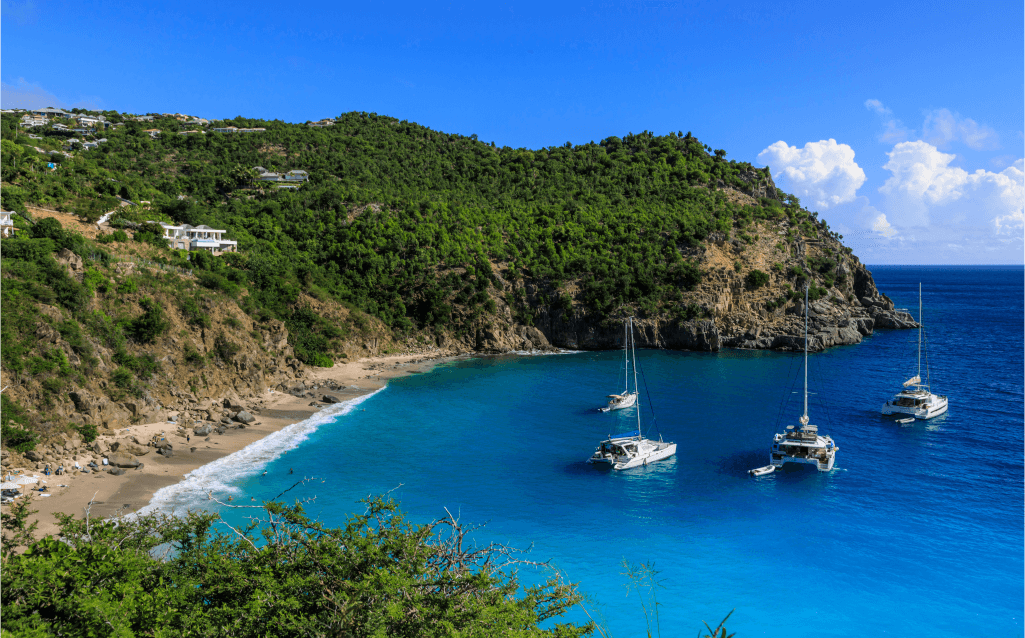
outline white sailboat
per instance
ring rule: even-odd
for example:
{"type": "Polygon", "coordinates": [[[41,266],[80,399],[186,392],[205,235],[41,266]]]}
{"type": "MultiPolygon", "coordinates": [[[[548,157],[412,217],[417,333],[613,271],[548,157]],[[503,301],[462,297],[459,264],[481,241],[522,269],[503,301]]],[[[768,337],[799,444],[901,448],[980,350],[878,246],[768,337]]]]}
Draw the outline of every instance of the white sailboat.
{"type": "MultiPolygon", "coordinates": [[[[818,434],[818,426],[810,424],[808,413],[808,335],[808,286],[805,291],[804,379],[804,409],[799,429],[792,425],[786,427],[785,432],[775,434],[770,454],[770,465],[774,468],[780,468],[787,463],[799,463],[815,465],[819,471],[829,471],[833,469],[835,455],[838,450],[831,437],[818,434]]],[[[753,474],[770,472],[767,467],[752,471],[753,474]]]]}
{"type": "MultiPolygon", "coordinates": [[[[637,408],[637,427],[635,431],[610,436],[599,445],[592,456],[587,460],[590,464],[608,464],[615,470],[621,470],[639,466],[667,458],[675,454],[677,446],[674,442],[664,442],[660,434],[658,441],[645,438],[641,433],[640,406],[637,408]]],[[[634,361],[634,385],[633,400],[636,404],[638,393],[635,343],[632,337],[632,316],[628,321],[628,339],[634,361]]]]}
{"type": "Polygon", "coordinates": [[[919,304],[918,369],[917,374],[903,383],[904,389],[897,393],[883,405],[881,411],[883,415],[907,415],[914,418],[923,419],[928,419],[945,413],[948,408],[948,396],[932,394],[929,382],[928,362],[926,366],[926,383],[922,383],[922,358],[923,338],[922,295],[920,282],[919,293],[919,304]]]}
{"type": "Polygon", "coordinates": [[[606,406],[598,409],[602,412],[607,412],[631,407],[637,404],[637,394],[636,389],[633,393],[629,392],[629,357],[630,335],[628,331],[632,329],[632,325],[625,321],[624,326],[624,391],[620,394],[611,394],[607,396],[608,402],[606,406]]]}

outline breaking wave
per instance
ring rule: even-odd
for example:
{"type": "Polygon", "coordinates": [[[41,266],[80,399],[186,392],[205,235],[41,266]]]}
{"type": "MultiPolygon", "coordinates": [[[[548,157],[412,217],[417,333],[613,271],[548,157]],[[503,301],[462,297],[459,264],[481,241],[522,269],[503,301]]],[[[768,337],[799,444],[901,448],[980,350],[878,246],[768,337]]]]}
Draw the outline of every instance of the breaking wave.
{"type": "Polygon", "coordinates": [[[326,407],[302,421],[292,424],[257,441],[240,450],[200,467],[186,475],[181,482],[162,488],[155,493],[148,505],[138,511],[138,515],[154,513],[172,514],[189,510],[212,510],[217,505],[208,498],[210,494],[223,501],[229,496],[242,494],[236,485],[244,478],[255,475],[285,452],[296,448],[323,424],[329,423],[351,412],[360,404],[385,388],[369,394],[326,407]]]}

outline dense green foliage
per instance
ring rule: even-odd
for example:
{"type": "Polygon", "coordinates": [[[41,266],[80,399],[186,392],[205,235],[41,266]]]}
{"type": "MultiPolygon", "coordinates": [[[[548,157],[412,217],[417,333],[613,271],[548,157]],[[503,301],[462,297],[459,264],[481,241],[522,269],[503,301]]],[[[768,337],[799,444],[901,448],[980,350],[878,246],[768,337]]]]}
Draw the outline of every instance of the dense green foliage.
{"type": "Polygon", "coordinates": [[[578,636],[590,634],[593,627],[550,623],[581,600],[574,587],[553,576],[541,585],[521,587],[514,573],[516,552],[501,546],[474,548],[457,521],[450,519],[419,526],[406,521],[390,502],[370,500],[364,513],[351,516],[341,528],[328,528],[308,518],[301,507],[271,503],[250,510],[262,520],[241,531],[219,523],[214,515],[191,514],[178,520],[148,516],[133,520],[82,521],[60,514],[61,540],[46,539],[35,542],[20,556],[13,551],[16,544],[29,542],[26,532],[27,500],[5,513],[3,630],[19,636],[288,636],[578,636]]]}
{"type": "MultiPolygon", "coordinates": [[[[377,317],[398,332],[430,327],[465,331],[495,308],[497,278],[534,285],[506,298],[518,320],[530,323],[537,306],[565,313],[574,300],[605,316],[625,304],[643,313],[682,309],[680,293],[700,283],[702,273],[682,252],[714,233],[741,232],[754,219],[788,220],[794,233],[815,234],[824,229],[793,197],[780,193],[744,207],[726,201],[722,187],[753,193],[766,191],[767,170],[728,160],[687,133],[658,136],[645,132],[590,143],[529,150],[503,147],[374,114],[348,112],[327,128],[236,118],[231,125],[267,128],[264,133],[177,135],[183,125],[169,117],[104,132],[108,142],[70,158],[31,149],[55,150],[66,135],[48,130],[42,142],[25,138],[10,115],[3,118],[3,143],[18,147],[2,163],[3,182],[14,185],[11,201],[63,207],[90,219],[116,197],[153,203],[149,211],[133,206],[119,209],[115,222],[161,219],[228,229],[242,252],[227,259],[198,256],[191,262],[206,287],[234,295],[248,287],[248,310],[283,319],[293,335],[298,356],[306,362],[324,364],[325,343],[332,338],[328,325],[295,307],[300,291],[327,295],[377,317]],[[254,181],[253,166],[275,171],[306,170],[311,179],[298,190],[282,190],[254,181]],[[143,130],[149,127],[163,131],[156,140],[143,130]],[[44,166],[56,156],[61,163],[54,171],[44,166]]],[[[144,228],[135,238],[163,244],[157,235],[144,228]]],[[[183,256],[168,250],[168,262],[186,266],[183,256]]]]}
{"type": "Polygon", "coordinates": [[[37,436],[24,426],[28,425],[24,409],[12,400],[5,394],[0,394],[0,434],[6,447],[22,453],[27,452],[35,448],[37,441],[37,436]]]}

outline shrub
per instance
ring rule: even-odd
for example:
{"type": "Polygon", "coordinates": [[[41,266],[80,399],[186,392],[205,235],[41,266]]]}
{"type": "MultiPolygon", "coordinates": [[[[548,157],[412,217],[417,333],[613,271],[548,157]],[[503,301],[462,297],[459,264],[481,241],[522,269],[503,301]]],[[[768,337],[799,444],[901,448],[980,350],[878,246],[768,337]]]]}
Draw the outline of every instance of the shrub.
{"type": "Polygon", "coordinates": [[[23,408],[5,394],[0,394],[0,432],[5,446],[18,452],[23,453],[34,449],[37,442],[37,435],[24,427],[27,423],[27,416],[23,408]]]}
{"type": "Polygon", "coordinates": [[[752,289],[757,289],[767,284],[769,280],[769,275],[761,270],[753,269],[746,275],[746,284],[752,289]]]}
{"type": "Polygon", "coordinates": [[[80,434],[84,442],[89,443],[93,442],[98,437],[98,431],[96,426],[91,424],[85,424],[74,427],[80,434]]]}
{"type": "Polygon", "coordinates": [[[138,285],[134,278],[130,277],[127,277],[119,283],[117,287],[117,292],[123,294],[131,294],[138,291],[138,285]]]}
{"type": "Polygon", "coordinates": [[[120,367],[111,375],[111,381],[118,387],[127,390],[133,389],[134,383],[134,376],[128,368],[120,367]]]}
{"type": "Polygon", "coordinates": [[[140,343],[153,343],[157,337],[166,332],[170,324],[164,315],[163,310],[159,304],[149,298],[145,298],[140,301],[140,305],[145,309],[141,317],[131,320],[128,324],[126,332],[140,343]]]}
{"type": "Polygon", "coordinates": [[[213,348],[211,352],[215,357],[227,363],[232,361],[241,349],[241,347],[227,340],[225,336],[221,333],[215,338],[213,348]]]}

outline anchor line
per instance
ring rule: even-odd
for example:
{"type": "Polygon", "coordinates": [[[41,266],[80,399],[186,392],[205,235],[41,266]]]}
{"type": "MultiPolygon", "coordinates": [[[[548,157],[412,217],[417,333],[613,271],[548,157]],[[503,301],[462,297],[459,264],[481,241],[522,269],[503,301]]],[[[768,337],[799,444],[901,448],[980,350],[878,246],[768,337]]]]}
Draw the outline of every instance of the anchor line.
{"type": "MultiPolygon", "coordinates": [[[[657,424],[657,417],[654,412],[653,405],[650,396],[650,390],[645,377],[643,369],[639,364],[636,355],[634,363],[636,369],[640,371],[642,379],[645,381],[645,389],[649,404],[649,410],[652,415],[652,425],[646,430],[650,431],[651,427],[655,427],[661,438],[661,434],[657,424]]],[[[639,405],[637,409],[641,409],[639,405]]]]}

